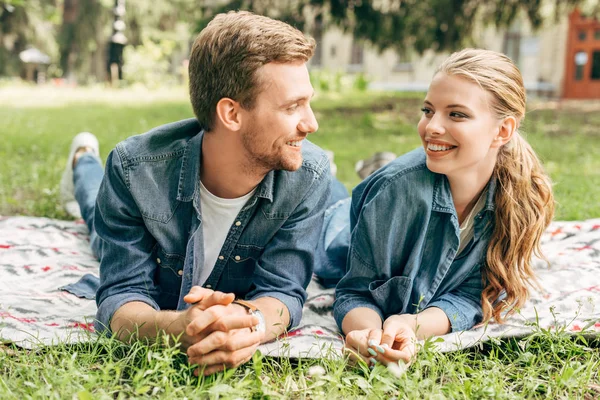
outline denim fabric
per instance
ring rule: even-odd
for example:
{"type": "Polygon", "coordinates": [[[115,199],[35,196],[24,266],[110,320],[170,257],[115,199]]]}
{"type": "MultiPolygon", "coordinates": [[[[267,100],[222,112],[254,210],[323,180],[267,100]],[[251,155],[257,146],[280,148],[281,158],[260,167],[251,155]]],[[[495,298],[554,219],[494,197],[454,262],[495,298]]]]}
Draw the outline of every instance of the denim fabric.
{"type": "Polygon", "coordinates": [[[329,162],[324,152],[308,141],[303,142],[303,162],[301,168],[294,172],[270,171],[258,186],[254,195],[242,209],[231,227],[213,271],[205,283],[197,280],[203,264],[203,236],[199,189],[203,132],[194,118],[159,127],[145,134],[132,137],[118,144],[107,159],[106,174],[99,191],[95,210],[94,227],[102,243],[100,274],[101,283],[96,299],[98,306],[96,328],[100,331],[110,328],[109,322],[114,312],[126,302],[141,301],[157,309],[185,309],[188,305],[182,300],[194,284],[251,299],[267,296],[276,298],[288,307],[291,327],[300,323],[302,306],[306,298],[305,289],[311,279],[314,261],[314,250],[317,245],[330,188],[329,162]]]}
{"type": "Polygon", "coordinates": [[[347,254],[350,238],[350,233],[349,214],[351,202],[350,197],[346,197],[329,206],[325,212],[323,227],[316,252],[316,262],[314,268],[314,273],[317,277],[320,284],[326,288],[334,288],[346,272],[346,266],[347,254]]]}
{"type": "Polygon", "coordinates": [[[340,329],[347,312],[358,307],[372,308],[384,319],[394,314],[415,313],[429,307],[437,307],[443,310],[450,320],[453,331],[467,330],[482,319],[480,296],[483,289],[482,272],[493,224],[495,180],[489,181],[485,208],[475,216],[474,237],[460,255],[456,257],[459,241],[459,225],[447,177],[427,170],[424,149],[417,149],[399,158],[375,172],[353,190],[351,205],[348,216],[348,207],[338,207],[336,211],[345,215],[327,217],[337,221],[335,243],[327,248],[327,252],[335,252],[340,259],[339,269],[347,268],[347,272],[337,285],[334,316],[340,329]],[[349,228],[342,227],[340,223],[345,218],[349,219],[349,228]],[[345,253],[347,260],[340,260],[345,253]]]}
{"type": "Polygon", "coordinates": [[[96,293],[99,286],[99,278],[92,274],[85,274],[81,279],[74,283],[71,283],[58,288],[65,291],[66,291],[78,297],[92,300],[95,299],[96,293]]]}
{"type": "Polygon", "coordinates": [[[74,191],[75,198],[80,207],[81,214],[87,226],[90,233],[90,246],[95,256],[99,259],[101,250],[101,242],[98,238],[93,225],[95,203],[100,185],[104,175],[103,169],[99,159],[94,155],[90,153],[84,153],[78,160],[73,169],[73,177],[74,191]]]}

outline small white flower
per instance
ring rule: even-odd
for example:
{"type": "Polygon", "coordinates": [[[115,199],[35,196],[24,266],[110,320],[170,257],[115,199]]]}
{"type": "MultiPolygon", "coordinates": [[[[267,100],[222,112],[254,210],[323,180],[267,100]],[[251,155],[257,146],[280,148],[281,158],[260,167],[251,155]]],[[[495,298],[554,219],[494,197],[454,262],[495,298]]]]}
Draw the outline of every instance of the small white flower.
{"type": "Polygon", "coordinates": [[[311,367],[308,369],[308,376],[315,377],[319,377],[325,375],[326,373],[325,369],[321,366],[320,365],[316,365],[311,367]]]}

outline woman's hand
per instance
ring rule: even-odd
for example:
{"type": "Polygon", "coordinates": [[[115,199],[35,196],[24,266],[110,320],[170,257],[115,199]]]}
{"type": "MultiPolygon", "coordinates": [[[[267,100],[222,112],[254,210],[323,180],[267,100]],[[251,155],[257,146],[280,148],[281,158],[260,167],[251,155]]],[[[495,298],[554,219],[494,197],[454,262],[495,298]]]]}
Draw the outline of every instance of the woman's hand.
{"type": "Polygon", "coordinates": [[[384,322],[380,345],[381,347],[385,348],[384,356],[387,359],[397,362],[401,360],[407,365],[411,363],[417,352],[417,339],[416,334],[411,324],[404,320],[401,315],[394,315],[387,318],[384,322]]]}

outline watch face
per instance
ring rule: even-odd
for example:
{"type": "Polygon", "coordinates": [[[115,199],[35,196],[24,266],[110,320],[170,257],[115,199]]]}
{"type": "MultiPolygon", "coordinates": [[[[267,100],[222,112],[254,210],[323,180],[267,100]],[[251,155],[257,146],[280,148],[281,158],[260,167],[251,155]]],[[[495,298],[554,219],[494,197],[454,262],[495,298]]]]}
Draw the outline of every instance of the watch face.
{"type": "Polygon", "coordinates": [[[257,310],[252,313],[252,314],[256,316],[259,320],[259,323],[255,326],[255,330],[264,333],[266,330],[266,326],[264,317],[261,311],[257,310]]]}

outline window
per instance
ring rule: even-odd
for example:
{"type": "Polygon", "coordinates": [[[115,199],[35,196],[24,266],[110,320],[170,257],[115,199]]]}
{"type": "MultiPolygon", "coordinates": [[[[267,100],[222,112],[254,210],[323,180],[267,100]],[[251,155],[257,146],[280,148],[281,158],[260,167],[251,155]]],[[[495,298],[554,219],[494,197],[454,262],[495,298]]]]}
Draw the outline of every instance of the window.
{"type": "Polygon", "coordinates": [[[362,72],[364,68],[363,64],[364,60],[364,49],[362,44],[360,43],[353,42],[351,50],[350,61],[349,65],[347,67],[347,72],[351,73],[355,73],[362,72]]]}
{"type": "Polygon", "coordinates": [[[592,53],[592,59],[591,74],[590,76],[592,80],[600,80],[600,50],[597,50],[592,53]]]}
{"type": "Polygon", "coordinates": [[[575,54],[574,60],[575,62],[575,80],[580,82],[583,78],[583,73],[586,62],[587,64],[588,58],[588,54],[584,51],[580,51],[575,54]]]}
{"type": "Polygon", "coordinates": [[[585,31],[580,31],[578,34],[578,40],[580,41],[584,41],[586,40],[586,36],[587,36],[585,31]]]}
{"type": "Polygon", "coordinates": [[[596,29],[598,30],[595,30],[594,39],[596,40],[600,40],[600,29],[596,29]]]}
{"type": "Polygon", "coordinates": [[[359,43],[353,42],[351,52],[351,57],[350,64],[353,65],[361,65],[363,64],[364,56],[364,51],[363,46],[359,43]]]}

